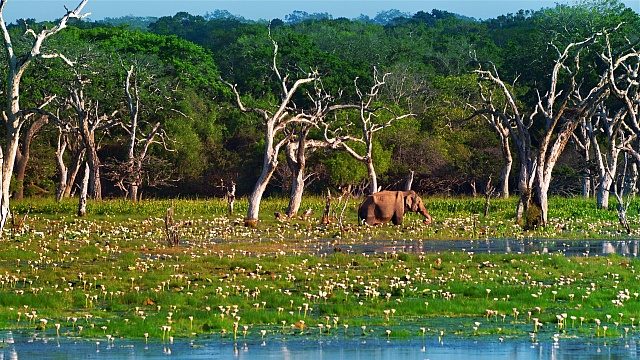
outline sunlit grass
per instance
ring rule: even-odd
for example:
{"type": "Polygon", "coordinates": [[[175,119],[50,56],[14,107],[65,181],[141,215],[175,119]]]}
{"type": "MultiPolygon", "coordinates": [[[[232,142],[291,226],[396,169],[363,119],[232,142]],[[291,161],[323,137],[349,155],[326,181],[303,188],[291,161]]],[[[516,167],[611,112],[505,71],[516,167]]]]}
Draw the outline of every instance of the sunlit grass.
{"type": "Polygon", "coordinates": [[[621,257],[567,258],[557,254],[482,254],[445,252],[438,254],[398,253],[390,247],[366,254],[339,250],[343,244],[366,244],[378,239],[461,239],[495,237],[604,238],[626,238],[617,228],[615,212],[599,210],[583,199],[552,199],[552,227],[524,233],[512,223],[515,199],[495,200],[488,219],[475,214],[484,205],[480,199],[427,199],[427,205],[435,220],[434,226],[423,226],[417,216],[411,216],[404,226],[365,227],[355,225],[355,200],[351,206],[344,227],[318,225],[323,199],[315,198],[305,203],[315,209],[313,219],[278,222],[268,215],[286,205],[285,198],[265,201],[263,220],[255,230],[242,227],[242,201],[237,214],[226,217],[226,204],[220,200],[143,201],[135,205],[118,199],[90,204],[90,218],[74,218],[74,203],[68,201],[58,204],[46,199],[27,200],[15,204],[14,211],[20,215],[30,209],[25,228],[6,232],[0,257],[0,327],[57,333],[54,324],[60,324],[60,336],[122,337],[161,340],[169,336],[188,337],[206,335],[231,337],[298,336],[358,336],[399,337],[447,334],[467,336],[526,336],[530,333],[609,337],[635,333],[640,316],[638,261],[621,257]],[[169,248],[164,238],[163,216],[168,206],[174,206],[177,218],[188,222],[180,229],[181,245],[169,248]],[[315,251],[320,239],[330,239],[337,251],[326,254],[315,251]]]}

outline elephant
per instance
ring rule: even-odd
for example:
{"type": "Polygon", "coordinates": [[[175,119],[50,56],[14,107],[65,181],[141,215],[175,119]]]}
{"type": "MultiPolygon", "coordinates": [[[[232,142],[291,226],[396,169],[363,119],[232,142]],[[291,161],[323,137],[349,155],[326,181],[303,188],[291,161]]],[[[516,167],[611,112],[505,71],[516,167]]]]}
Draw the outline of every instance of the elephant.
{"type": "Polygon", "coordinates": [[[417,212],[421,213],[425,217],[424,223],[428,225],[432,222],[432,218],[426,209],[422,200],[414,191],[381,191],[367,196],[359,208],[358,215],[360,221],[365,222],[369,225],[376,225],[385,223],[391,220],[394,225],[401,225],[406,211],[417,212]]]}

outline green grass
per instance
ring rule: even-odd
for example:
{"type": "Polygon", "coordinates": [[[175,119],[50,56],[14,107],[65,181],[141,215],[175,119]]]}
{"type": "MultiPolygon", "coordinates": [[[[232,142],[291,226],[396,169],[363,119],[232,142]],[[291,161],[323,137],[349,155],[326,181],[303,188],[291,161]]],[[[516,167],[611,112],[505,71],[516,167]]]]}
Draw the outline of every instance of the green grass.
{"type": "MultiPolygon", "coordinates": [[[[619,257],[568,258],[555,254],[475,254],[448,251],[438,254],[402,253],[384,249],[372,254],[338,252],[321,255],[315,250],[321,239],[330,239],[331,246],[367,244],[376,239],[461,239],[495,237],[520,238],[628,238],[618,228],[615,211],[597,210],[591,202],[580,199],[551,199],[551,226],[527,233],[512,224],[515,199],[494,200],[489,217],[476,215],[484,207],[481,199],[425,199],[435,222],[431,227],[422,225],[419,217],[412,214],[403,226],[368,227],[355,225],[356,200],[348,208],[344,226],[318,224],[324,200],[312,197],[302,205],[314,209],[313,219],[278,222],[270,215],[286,206],[284,198],[264,201],[262,219],[256,230],[242,227],[244,202],[240,201],[235,215],[226,217],[226,204],[219,200],[145,201],[135,204],[119,200],[90,203],[90,218],[76,219],[74,202],[57,203],[46,199],[31,199],[12,204],[16,214],[30,213],[24,228],[4,235],[0,257],[0,328],[45,330],[54,335],[57,323],[63,336],[120,337],[161,339],[170,336],[187,337],[209,335],[232,337],[236,321],[240,338],[246,325],[247,336],[260,337],[262,329],[270,336],[377,336],[404,337],[425,335],[452,334],[463,336],[529,336],[535,318],[542,322],[541,337],[559,333],[569,336],[604,336],[603,326],[608,326],[606,336],[619,336],[627,330],[633,334],[640,319],[638,260],[619,257]],[[171,248],[165,243],[163,216],[170,205],[185,224],[180,228],[181,246],[171,248]],[[556,316],[567,316],[560,328],[556,316]]],[[[637,224],[637,204],[633,204],[631,222],[637,224]]],[[[639,234],[635,225],[632,236],[639,234]]]]}

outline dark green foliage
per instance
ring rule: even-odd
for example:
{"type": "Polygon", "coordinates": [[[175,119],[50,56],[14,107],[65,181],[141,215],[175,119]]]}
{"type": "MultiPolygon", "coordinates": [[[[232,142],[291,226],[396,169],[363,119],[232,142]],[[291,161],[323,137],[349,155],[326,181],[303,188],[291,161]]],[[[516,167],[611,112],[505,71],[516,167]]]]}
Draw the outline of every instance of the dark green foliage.
{"type": "MultiPolygon", "coordinates": [[[[491,176],[496,182],[502,161],[498,140],[488,126],[480,121],[461,121],[471,113],[468,105],[479,101],[474,59],[492,62],[508,84],[517,78],[517,101],[527,105],[536,100],[535,89],[546,83],[549,68],[556,55],[549,42],[553,40],[561,47],[568,42],[582,39],[593,32],[623,24],[612,39],[614,47],[622,47],[626,39],[636,42],[640,31],[640,16],[616,0],[589,0],[573,5],[561,5],[534,11],[521,11],[481,21],[438,10],[406,14],[396,10],[385,11],[372,18],[362,16],[355,20],[333,18],[327,14],[296,11],[281,20],[251,21],[220,10],[199,17],[183,12],[158,19],[127,17],[93,23],[79,22],[52,39],[48,47],[86,65],[86,71],[94,74],[88,94],[100,100],[104,112],[119,110],[124,117],[123,99],[124,65],[137,61],[148,65],[143,74],[149,79],[143,97],[144,117],[151,122],[160,120],[175,144],[173,154],[154,149],[154,154],[171,162],[180,181],[173,194],[192,195],[220,195],[219,180],[237,181],[239,196],[250,191],[260,170],[263,137],[260,118],[237,111],[229,89],[219,81],[220,77],[238,85],[239,92],[246,95],[245,104],[277,103],[280,91],[279,84],[272,70],[273,48],[269,33],[279,46],[277,61],[281,72],[295,79],[317,70],[328,93],[336,97],[335,103],[349,103],[357,100],[354,84],[356,77],[362,90],[371,85],[372,68],[390,73],[380,101],[398,113],[414,113],[415,117],[400,122],[376,136],[374,152],[378,174],[383,188],[399,187],[410,170],[416,171],[415,189],[424,192],[470,192],[470,182],[482,184],[491,176]]],[[[310,188],[322,192],[328,185],[357,184],[366,179],[364,167],[342,152],[320,151],[310,156],[307,170],[319,179],[310,188]]],[[[71,77],[68,67],[60,61],[50,61],[34,69],[23,82],[25,106],[34,106],[46,93],[64,95],[71,77]]],[[[45,157],[30,167],[27,182],[49,190],[54,160],[45,157]]],[[[577,179],[576,154],[568,153],[559,163],[561,188],[552,191],[565,193],[575,191],[565,183],[577,179]]],[[[106,160],[122,156],[122,134],[116,130],[103,140],[106,160]]],[[[39,136],[39,151],[55,144],[55,134],[39,136]]],[[[301,106],[308,105],[309,98],[302,93],[294,101],[301,106]]],[[[22,24],[11,29],[18,39],[24,32],[22,24]]],[[[357,127],[339,118],[350,132],[357,134],[357,127]]],[[[29,27],[51,26],[28,20],[29,27]]],[[[586,54],[582,62],[596,61],[594,55],[586,54]]],[[[24,48],[28,38],[24,37],[15,46],[24,48]]],[[[595,75],[586,73],[585,82],[594,81],[595,75]]],[[[271,186],[270,192],[276,192],[285,186],[271,186]]],[[[311,134],[316,138],[322,134],[316,128],[311,134]]],[[[288,181],[284,170],[280,179],[288,181]]]]}

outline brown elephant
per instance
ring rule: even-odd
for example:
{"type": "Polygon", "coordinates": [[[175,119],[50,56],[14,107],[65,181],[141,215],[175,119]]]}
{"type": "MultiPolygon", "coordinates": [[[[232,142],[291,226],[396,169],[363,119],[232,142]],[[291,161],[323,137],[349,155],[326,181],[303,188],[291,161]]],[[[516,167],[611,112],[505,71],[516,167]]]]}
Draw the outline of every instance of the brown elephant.
{"type": "Polygon", "coordinates": [[[432,218],[426,209],[422,200],[414,191],[381,191],[367,197],[360,206],[358,212],[358,216],[360,220],[365,222],[369,225],[373,225],[382,224],[392,220],[394,225],[401,225],[406,211],[417,212],[421,213],[425,218],[424,223],[428,225],[432,222],[432,218]]]}

